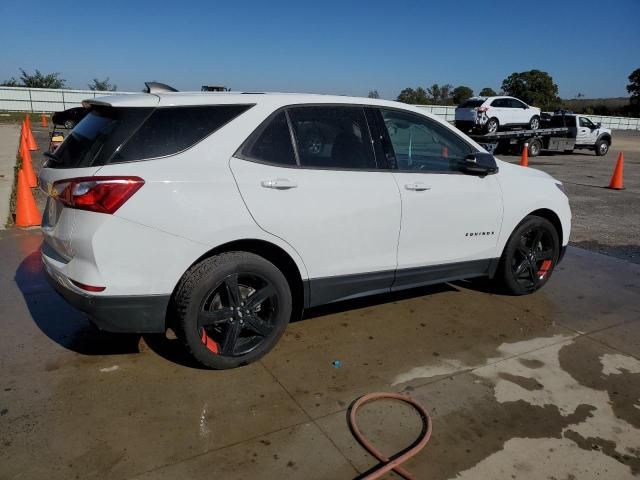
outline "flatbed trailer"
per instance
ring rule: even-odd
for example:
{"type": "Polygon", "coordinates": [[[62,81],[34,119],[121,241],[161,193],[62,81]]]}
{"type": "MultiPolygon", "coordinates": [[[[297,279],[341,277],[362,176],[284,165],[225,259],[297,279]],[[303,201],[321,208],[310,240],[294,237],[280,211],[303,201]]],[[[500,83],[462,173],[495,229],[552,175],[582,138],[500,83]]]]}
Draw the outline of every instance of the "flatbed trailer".
{"type": "Polygon", "coordinates": [[[528,144],[528,152],[529,156],[534,157],[540,154],[541,150],[564,151],[573,150],[576,138],[572,133],[570,128],[564,127],[556,128],[545,128],[533,130],[522,130],[504,131],[481,135],[475,134],[470,134],[470,137],[491,153],[501,153],[522,152],[525,144],[528,144]]]}

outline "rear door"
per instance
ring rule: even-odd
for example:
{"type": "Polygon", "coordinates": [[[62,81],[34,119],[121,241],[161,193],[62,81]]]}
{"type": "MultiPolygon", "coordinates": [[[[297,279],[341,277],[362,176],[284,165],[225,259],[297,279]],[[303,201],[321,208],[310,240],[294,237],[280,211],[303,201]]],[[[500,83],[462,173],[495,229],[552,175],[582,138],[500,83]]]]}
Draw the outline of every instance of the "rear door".
{"type": "Polygon", "coordinates": [[[577,128],[577,134],[576,143],[580,145],[594,145],[597,139],[598,135],[598,131],[595,124],[593,124],[587,117],[579,116],[577,118],[578,123],[577,128]]]}
{"type": "Polygon", "coordinates": [[[400,226],[400,196],[392,173],[378,170],[364,109],[358,106],[294,106],[275,113],[258,128],[229,162],[243,199],[259,226],[287,242],[301,255],[310,276],[310,305],[356,296],[361,292],[389,291],[396,266],[397,245],[400,226]]]}
{"type": "Polygon", "coordinates": [[[510,104],[507,99],[500,98],[492,100],[490,111],[487,113],[488,117],[494,117],[498,119],[500,125],[508,125],[513,123],[512,116],[512,109],[510,108],[510,104]]]}

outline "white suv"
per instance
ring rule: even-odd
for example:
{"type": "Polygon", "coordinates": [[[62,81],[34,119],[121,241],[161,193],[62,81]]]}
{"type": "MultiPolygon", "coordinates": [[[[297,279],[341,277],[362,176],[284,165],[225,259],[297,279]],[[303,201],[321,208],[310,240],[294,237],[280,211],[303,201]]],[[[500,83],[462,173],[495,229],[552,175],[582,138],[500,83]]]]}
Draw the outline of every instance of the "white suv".
{"type": "Polygon", "coordinates": [[[252,362],[271,350],[291,319],[309,307],[372,294],[471,277],[497,277],[513,295],[533,292],[547,282],[570,237],[570,208],[560,183],[543,172],[498,161],[465,135],[420,108],[387,101],[339,96],[221,93],[168,93],[112,96],[86,101],[91,112],[78,124],[41,171],[41,188],[50,195],[43,219],[42,259],[51,284],[71,303],[88,314],[97,327],[114,332],[162,332],[172,327],[198,361],[211,368],[228,368],[252,362]]]}
{"type": "Polygon", "coordinates": [[[506,96],[497,96],[493,97],[473,97],[458,106],[455,111],[455,123],[458,128],[466,133],[472,130],[483,130],[487,133],[494,133],[503,127],[523,127],[535,130],[539,128],[541,110],[536,107],[532,107],[518,99],[506,96]]]}

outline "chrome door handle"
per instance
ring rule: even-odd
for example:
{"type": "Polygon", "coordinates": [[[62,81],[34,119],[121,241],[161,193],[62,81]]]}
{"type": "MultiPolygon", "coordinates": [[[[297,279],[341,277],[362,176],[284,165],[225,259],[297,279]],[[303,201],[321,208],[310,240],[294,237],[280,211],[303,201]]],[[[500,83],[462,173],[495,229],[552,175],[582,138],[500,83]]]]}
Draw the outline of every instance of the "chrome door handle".
{"type": "Polygon", "coordinates": [[[405,189],[415,191],[423,191],[430,190],[432,186],[429,186],[421,182],[415,182],[413,183],[405,184],[405,189]]]}
{"type": "Polygon", "coordinates": [[[278,178],[280,179],[265,180],[261,181],[261,187],[268,188],[280,190],[284,190],[298,187],[297,184],[291,180],[278,178]]]}

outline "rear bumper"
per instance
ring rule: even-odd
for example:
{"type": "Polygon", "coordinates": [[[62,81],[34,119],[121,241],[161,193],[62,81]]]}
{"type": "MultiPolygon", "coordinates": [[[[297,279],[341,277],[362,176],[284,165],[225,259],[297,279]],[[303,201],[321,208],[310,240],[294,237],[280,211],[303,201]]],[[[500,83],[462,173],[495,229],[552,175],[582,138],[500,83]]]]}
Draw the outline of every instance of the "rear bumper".
{"type": "Polygon", "coordinates": [[[47,279],[51,285],[67,302],[88,315],[90,319],[99,329],[110,332],[145,333],[164,333],[166,324],[166,314],[170,296],[166,295],[124,296],[103,296],[85,295],[75,291],[65,285],[49,271],[45,264],[44,272],[47,279]]]}

